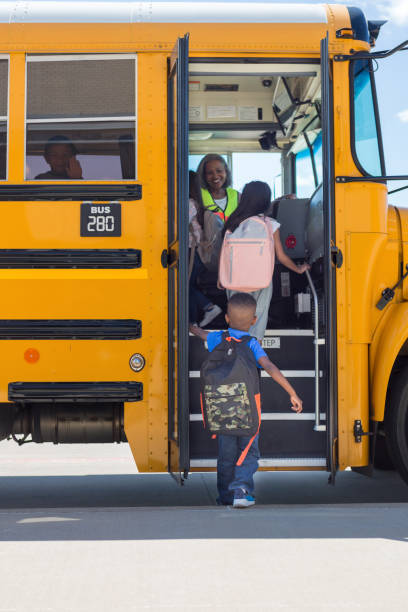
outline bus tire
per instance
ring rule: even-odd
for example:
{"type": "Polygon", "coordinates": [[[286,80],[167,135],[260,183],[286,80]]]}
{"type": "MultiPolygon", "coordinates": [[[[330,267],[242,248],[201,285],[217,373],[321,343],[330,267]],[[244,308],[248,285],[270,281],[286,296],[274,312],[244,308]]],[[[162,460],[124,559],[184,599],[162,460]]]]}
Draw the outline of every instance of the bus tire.
{"type": "Polygon", "coordinates": [[[404,481],[408,484],[408,365],[405,365],[401,370],[392,377],[387,399],[386,414],[384,424],[388,451],[396,469],[404,481]]]}
{"type": "Polygon", "coordinates": [[[381,432],[377,434],[375,449],[374,466],[377,469],[387,471],[395,470],[395,467],[391,458],[384,433],[381,432]]]}

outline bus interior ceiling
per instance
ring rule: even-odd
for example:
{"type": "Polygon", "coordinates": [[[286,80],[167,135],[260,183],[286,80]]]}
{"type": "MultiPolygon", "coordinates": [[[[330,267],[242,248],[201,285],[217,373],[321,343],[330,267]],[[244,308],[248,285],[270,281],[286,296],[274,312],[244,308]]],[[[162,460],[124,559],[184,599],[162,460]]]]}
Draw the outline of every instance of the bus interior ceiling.
{"type": "MultiPolygon", "coordinates": [[[[246,153],[249,165],[251,154],[261,153],[267,156],[279,154],[281,159],[282,193],[296,192],[296,165],[291,162],[299,153],[310,148],[321,135],[320,94],[320,65],[210,64],[192,63],[190,67],[189,86],[190,123],[189,128],[189,151],[196,159],[208,153],[217,153],[233,159],[233,153],[246,153]]],[[[293,420],[285,393],[266,377],[261,378],[263,405],[263,433],[260,443],[262,461],[260,465],[266,467],[326,469],[326,439],[323,428],[314,432],[315,404],[314,305],[312,292],[305,275],[299,275],[276,263],[273,281],[273,294],[263,346],[271,360],[285,372],[304,400],[304,412],[301,419],[293,420]]],[[[320,178],[310,164],[311,187],[307,197],[283,200],[270,212],[281,224],[280,232],[284,251],[297,262],[308,260],[311,265],[311,276],[318,296],[319,336],[324,339],[323,220],[322,186],[320,178]]],[[[213,465],[217,448],[200,429],[198,372],[205,354],[201,341],[190,335],[190,434],[192,467],[198,469],[213,465]]],[[[212,301],[222,307],[223,311],[208,327],[214,329],[225,328],[224,314],[226,306],[226,293],[217,289],[215,275],[205,271],[200,278],[201,289],[212,301]]],[[[323,398],[326,379],[324,363],[324,346],[320,346],[319,398],[323,398]]],[[[241,186],[232,166],[234,187],[241,186]]],[[[324,403],[320,399],[321,418],[325,419],[324,403]]],[[[255,163],[253,180],[259,179],[255,163]]]]}

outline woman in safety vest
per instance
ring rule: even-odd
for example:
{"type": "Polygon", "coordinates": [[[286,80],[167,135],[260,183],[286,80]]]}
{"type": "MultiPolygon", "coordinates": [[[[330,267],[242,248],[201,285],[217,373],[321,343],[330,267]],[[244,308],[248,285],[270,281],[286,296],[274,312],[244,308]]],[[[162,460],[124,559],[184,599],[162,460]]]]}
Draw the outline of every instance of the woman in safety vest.
{"type": "Polygon", "coordinates": [[[240,195],[238,191],[230,187],[231,183],[231,173],[223,157],[217,154],[207,154],[201,161],[197,169],[199,180],[201,187],[201,197],[204,210],[209,210],[215,214],[225,223],[229,216],[235,211],[238,206],[240,195]]]}
{"type": "MultiPolygon", "coordinates": [[[[217,154],[208,154],[201,161],[197,169],[198,181],[200,188],[199,198],[201,202],[197,202],[197,219],[203,230],[203,240],[199,248],[201,258],[205,266],[210,270],[218,270],[218,264],[219,254],[222,242],[222,231],[225,223],[230,215],[237,209],[240,197],[240,193],[231,187],[231,173],[223,157],[217,154]]],[[[204,310],[204,315],[199,325],[205,328],[222,310],[216,305],[212,304],[204,310]]]]}

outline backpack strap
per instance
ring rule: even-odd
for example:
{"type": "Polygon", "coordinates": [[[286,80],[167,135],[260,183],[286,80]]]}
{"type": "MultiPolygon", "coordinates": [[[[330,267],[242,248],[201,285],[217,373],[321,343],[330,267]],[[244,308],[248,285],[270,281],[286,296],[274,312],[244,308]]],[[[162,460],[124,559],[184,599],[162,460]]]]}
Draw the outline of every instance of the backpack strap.
{"type": "MultiPolygon", "coordinates": [[[[255,438],[259,433],[261,421],[261,398],[259,393],[255,395],[255,400],[257,409],[258,417],[258,428],[254,435],[253,435],[245,448],[242,452],[237,461],[236,465],[238,466],[242,465],[243,462],[246,457],[249,450],[255,438]]],[[[238,342],[241,342],[248,345],[252,339],[258,340],[256,338],[248,334],[238,338],[232,338],[238,342]]],[[[231,338],[228,340],[231,341],[231,338]]]]}
{"type": "Polygon", "coordinates": [[[224,332],[226,336],[225,338],[229,343],[233,340],[239,343],[249,344],[252,338],[256,340],[256,337],[247,334],[238,338],[231,336],[228,335],[228,332],[224,332]]]}
{"type": "Polygon", "coordinates": [[[259,393],[255,395],[256,404],[258,415],[258,428],[256,432],[252,437],[245,448],[242,452],[237,461],[236,465],[241,466],[255,438],[259,433],[261,421],[261,399],[259,393]]]}

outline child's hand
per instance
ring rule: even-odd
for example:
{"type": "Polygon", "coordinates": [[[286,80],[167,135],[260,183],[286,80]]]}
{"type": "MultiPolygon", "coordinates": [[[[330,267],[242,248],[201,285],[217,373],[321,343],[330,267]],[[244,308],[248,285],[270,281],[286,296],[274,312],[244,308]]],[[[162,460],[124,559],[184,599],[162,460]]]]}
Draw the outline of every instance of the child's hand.
{"type": "Polygon", "coordinates": [[[68,177],[71,179],[82,179],[82,169],[80,163],[76,160],[75,156],[71,156],[68,162],[67,169],[66,169],[68,177]]]}
{"type": "Polygon", "coordinates": [[[303,412],[302,411],[303,407],[303,403],[301,399],[295,394],[290,396],[291,404],[292,404],[291,409],[297,413],[303,412]]]}
{"type": "Polygon", "coordinates": [[[310,265],[306,263],[305,263],[298,266],[298,273],[301,274],[305,272],[306,270],[310,270],[310,265]]]}
{"type": "Polygon", "coordinates": [[[189,326],[189,330],[193,335],[197,336],[203,340],[205,342],[209,333],[208,331],[202,329],[198,326],[190,323],[189,326]]]}

